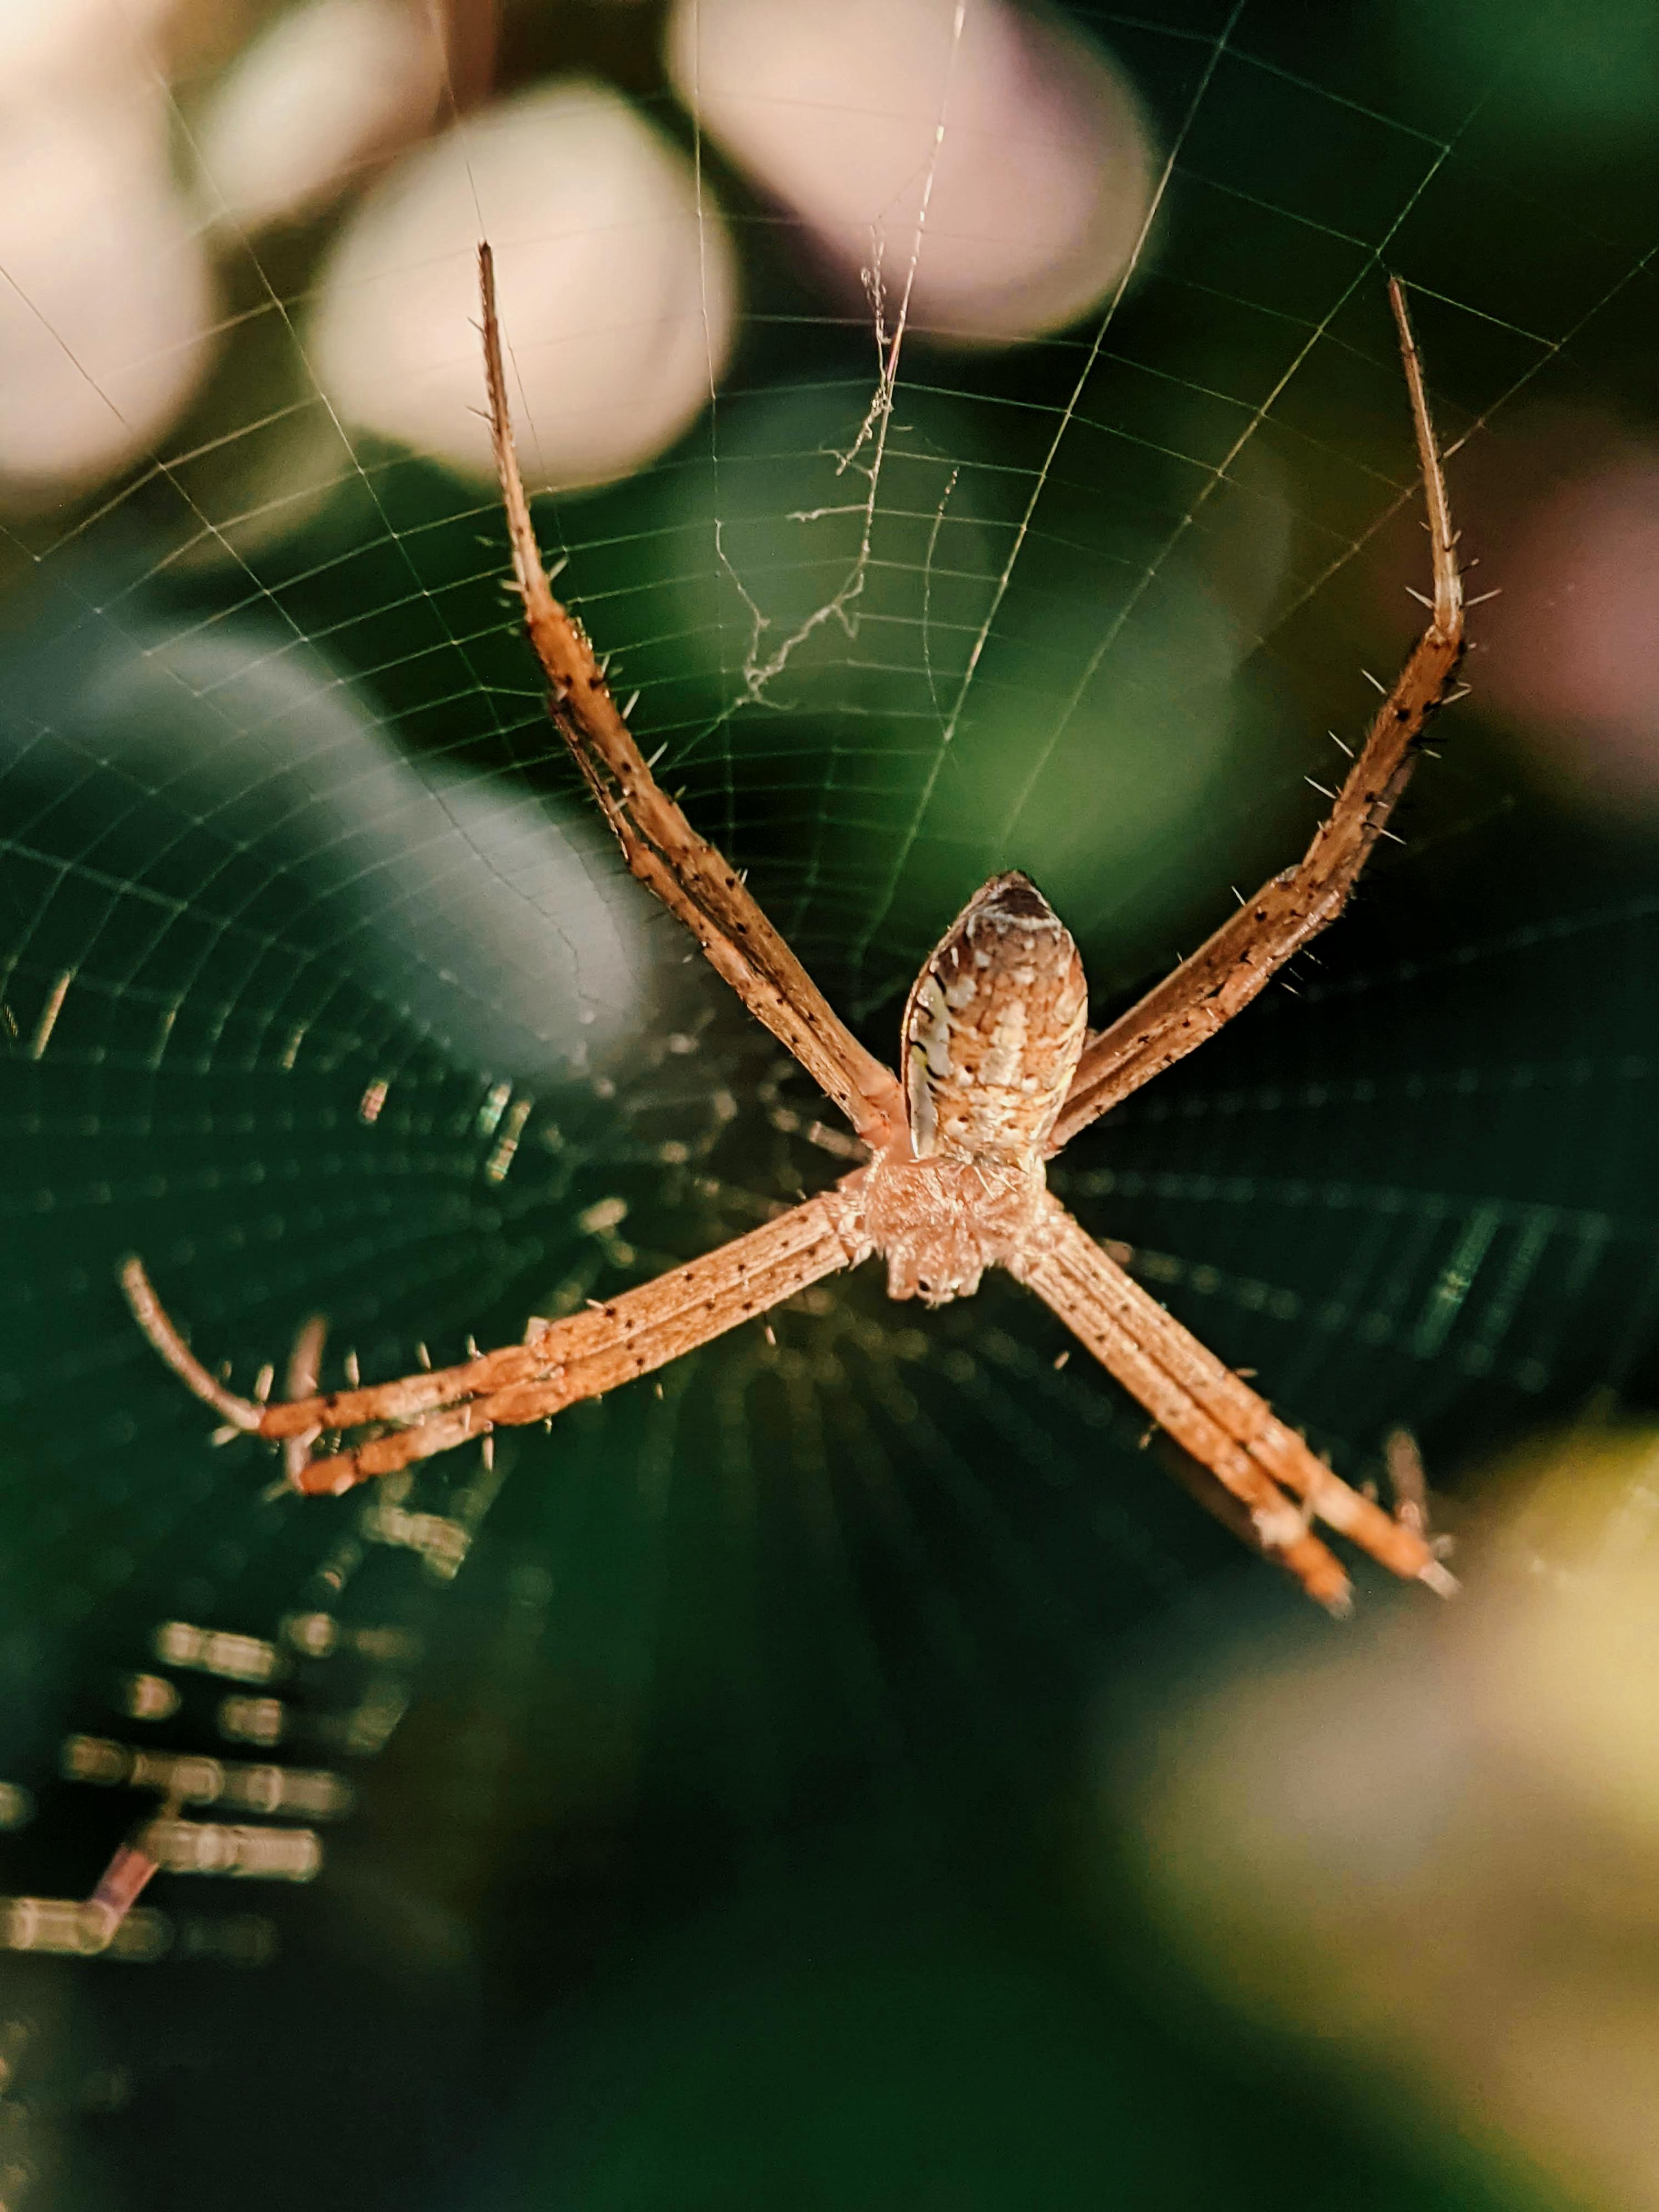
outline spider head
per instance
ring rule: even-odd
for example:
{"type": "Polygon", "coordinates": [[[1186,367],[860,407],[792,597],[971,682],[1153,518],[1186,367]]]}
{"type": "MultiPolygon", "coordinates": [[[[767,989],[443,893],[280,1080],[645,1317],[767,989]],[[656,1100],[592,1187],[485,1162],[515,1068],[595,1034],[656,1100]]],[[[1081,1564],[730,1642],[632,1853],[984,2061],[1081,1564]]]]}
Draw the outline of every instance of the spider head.
{"type": "Polygon", "coordinates": [[[913,987],[904,1016],[902,1049],[911,1144],[917,1159],[936,1155],[1010,1164],[1039,1158],[1076,1068],[1085,1034],[1086,988],[1080,960],[1071,936],[1029,877],[1016,870],[994,878],[976,892],[931,955],[913,987]]]}

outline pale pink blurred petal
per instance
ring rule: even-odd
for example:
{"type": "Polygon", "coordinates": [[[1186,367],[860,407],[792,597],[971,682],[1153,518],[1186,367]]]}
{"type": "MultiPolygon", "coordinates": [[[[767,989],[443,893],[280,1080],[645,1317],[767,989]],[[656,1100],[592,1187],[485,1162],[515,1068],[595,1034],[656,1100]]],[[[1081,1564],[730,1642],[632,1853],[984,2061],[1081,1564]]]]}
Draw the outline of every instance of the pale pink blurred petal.
{"type": "Polygon", "coordinates": [[[1076,319],[1121,281],[1141,238],[1151,202],[1151,155],[1146,125],[1130,92],[1103,54],[1057,21],[982,0],[678,0],[669,26],[668,63],[676,88],[710,135],[765,190],[788,203],[849,274],[878,266],[891,317],[908,294],[909,312],[934,333],[995,343],[1026,339],[1076,319]]]}
{"type": "Polygon", "coordinates": [[[177,9],[177,0],[0,0],[0,98],[7,106],[46,95],[75,94],[101,82],[106,86],[144,74],[151,57],[151,43],[177,9]]]}
{"type": "Polygon", "coordinates": [[[706,403],[729,345],[736,291],[732,251],[720,213],[684,158],[618,94],[593,82],[565,81],[481,112],[399,162],[349,222],[325,270],[310,334],[313,367],[332,401],[349,419],[483,478],[494,472],[481,402],[476,252],[481,234],[493,243],[519,447],[532,484],[573,487],[605,482],[641,466],[682,432],[706,403]]]}
{"type": "Polygon", "coordinates": [[[1472,456],[1475,489],[1465,537],[1481,549],[1480,583],[1502,586],[1502,595],[1475,615],[1480,648],[1470,670],[1481,704],[1508,725],[1541,778],[1558,795],[1597,812],[1659,817],[1659,447],[1632,438],[1606,417],[1542,409],[1472,456]]]}
{"type": "Polygon", "coordinates": [[[205,249],[171,179],[158,88],[146,82],[117,96],[40,101],[4,116],[0,141],[0,374],[7,403],[0,413],[0,475],[13,498],[28,499],[99,480],[149,448],[188,401],[206,367],[217,302],[205,249]]]}
{"type": "Polygon", "coordinates": [[[214,215],[244,230],[313,210],[349,186],[364,165],[422,136],[436,112],[445,84],[445,50],[441,31],[429,9],[417,9],[406,0],[313,0],[279,17],[225,75],[204,106],[192,135],[204,196],[214,215]]]}

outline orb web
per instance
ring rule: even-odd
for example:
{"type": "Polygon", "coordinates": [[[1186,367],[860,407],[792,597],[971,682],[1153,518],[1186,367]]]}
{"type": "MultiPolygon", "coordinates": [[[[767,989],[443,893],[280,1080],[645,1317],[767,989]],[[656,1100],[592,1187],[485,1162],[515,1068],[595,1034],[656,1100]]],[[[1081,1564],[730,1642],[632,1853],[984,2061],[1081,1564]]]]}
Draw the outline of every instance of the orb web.
{"type": "MultiPolygon", "coordinates": [[[[307,380],[304,266],[258,234],[221,243],[233,312],[204,407],[113,485],[9,517],[0,745],[0,1019],[5,1029],[7,1731],[0,1747],[9,1969],[42,2080],[143,2081],[137,2022],[222,2021],[230,2063],[268,2015],[322,2025],[316,2065],[270,2094],[301,2124],[363,2033],[416,2081],[459,2096],[490,2036],[428,2031],[469,2014],[504,1926],[557,1947],[570,1909],[621,1911],[623,1838],[650,1864],[787,1842],[830,1814],[1043,1786],[1114,1635],[1253,1571],[1168,1479],[1134,1410],[1012,1285],[936,1316],[887,1304],[873,1279],[823,1286],[648,1384],[365,1495],[317,1506],[265,1494],[275,1468],[246,1441],[222,1448],[124,1319],[114,1269],[137,1249],[202,1356],[243,1389],[321,1313],[330,1382],[447,1361],[702,1252],[842,1170],[822,1105],[634,886],[589,818],[502,592],[506,543],[489,489],[351,428],[307,380]],[[147,1806],[168,1824],[165,1868],[104,1958],[71,1912],[147,1806]],[[122,1955],[167,1996],[63,1998],[122,1955]],[[558,1842],[533,1875],[518,1830],[533,1816],[558,1842]]],[[[695,425],[656,462],[601,493],[537,501],[538,528],[662,779],[739,866],[831,997],[884,1050],[915,965],[986,874],[1027,868],[1078,935],[1102,1009],[1191,949],[1243,885],[1299,850],[1335,768],[1417,619],[1399,586],[1425,581],[1407,415],[1382,293],[1387,268],[1410,283],[1443,439],[1456,454],[1533,401],[1589,393],[1652,306],[1651,241],[1525,194],[1491,155],[1504,94],[1298,44],[1270,13],[1192,6],[1147,21],[1081,9],[1152,118],[1158,196],[1133,278],[1065,335],[991,352],[932,345],[878,253],[866,297],[836,300],[797,266],[778,210],[721,179],[746,289],[733,353],[695,425]]],[[[1086,1222],[1357,1481],[1380,1474],[1388,1429],[1409,1424],[1446,1480],[1500,1434],[1647,1391],[1659,1285],[1645,1132],[1656,1065],[1640,1013],[1659,908],[1646,858],[1540,815],[1476,696],[1452,716],[1355,914],[1236,1027],[1075,1145],[1054,1180],[1086,1222]]],[[[657,119],[707,166],[714,157],[661,93],[657,119]]],[[[37,2117],[34,2162],[77,2159],[37,2117]]]]}

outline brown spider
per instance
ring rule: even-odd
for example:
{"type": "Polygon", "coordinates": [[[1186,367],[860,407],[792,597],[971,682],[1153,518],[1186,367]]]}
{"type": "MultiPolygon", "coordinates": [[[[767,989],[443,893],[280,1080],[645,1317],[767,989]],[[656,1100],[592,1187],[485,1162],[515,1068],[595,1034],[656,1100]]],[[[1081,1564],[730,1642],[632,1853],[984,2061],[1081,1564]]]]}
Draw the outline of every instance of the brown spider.
{"type": "Polygon", "coordinates": [[[1273,878],[1189,958],[1103,1032],[1087,1031],[1085,979],[1073,940],[1028,877],[996,876],[972,897],[921,969],[904,1010],[902,1084],[841,1022],[732,869],[656,784],[615,703],[583,629],[550,593],[510,435],[490,249],[480,247],[485,368],[495,455],[526,627],[550,684],[549,709],[636,876],[690,929],[718,972],[838,1106],[869,1152],[867,1163],[760,1228],[596,1308],[533,1328],[525,1341],[442,1370],[337,1393],[318,1393],[312,1355],[295,1360],[287,1401],[266,1404],[234,1395],[204,1370],[168,1320],[136,1257],[121,1270],[125,1291],[145,1335],[191,1390],[234,1427],[285,1443],[289,1481],[303,1493],[335,1493],[507,1425],[535,1422],[659,1367],[822,1279],[878,1254],[887,1261],[889,1295],[936,1304],[974,1292],[986,1267],[1001,1266],[1036,1292],[1166,1431],[1231,1492],[1235,1524],[1333,1611],[1347,1607],[1348,1576],[1311,1525],[1320,1520],[1395,1572],[1445,1593],[1455,1588],[1413,1513],[1392,1517],[1343,1481],[1270,1407],[1133,1281],[1045,1188],[1045,1163],[1083,1128],[1219,1030],[1340,909],[1410,775],[1415,743],[1450,685],[1463,649],[1463,603],[1442,469],[1401,285],[1389,282],[1426,496],[1434,581],[1431,620],[1373,721],[1359,756],[1300,863],[1273,878]],[[310,1446],[327,1433],[338,1448],[313,1458],[310,1446]]]}

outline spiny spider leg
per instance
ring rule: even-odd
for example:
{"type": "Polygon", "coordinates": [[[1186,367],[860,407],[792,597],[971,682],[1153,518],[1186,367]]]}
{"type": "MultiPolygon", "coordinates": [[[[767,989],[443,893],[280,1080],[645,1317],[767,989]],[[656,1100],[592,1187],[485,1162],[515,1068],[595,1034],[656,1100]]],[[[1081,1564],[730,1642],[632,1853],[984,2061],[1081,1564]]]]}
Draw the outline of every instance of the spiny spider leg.
{"type": "MultiPolygon", "coordinates": [[[[284,1396],[289,1402],[312,1398],[319,1394],[322,1357],[328,1328],[324,1316],[313,1316],[301,1326],[291,1349],[284,1380],[284,1396]]],[[[302,1477],[310,1456],[310,1448],[322,1432],[320,1424],[312,1424],[283,1437],[283,1454],[286,1486],[297,1489],[303,1487],[302,1477]]]]}
{"type": "Polygon", "coordinates": [[[1049,1144],[1052,1157],[1089,1124],[1213,1035],[1255,998],[1279,969],[1339,915],[1412,772],[1415,745],[1455,675],[1464,650],[1463,600],[1443,476],[1419,361],[1400,282],[1391,277],[1388,290],[1398,330],[1428,510],[1433,578],[1431,618],[1370,727],[1363,749],[1300,863],[1273,878],[1186,961],[1107,1029],[1089,1039],[1049,1144]]]}
{"type": "Polygon", "coordinates": [[[506,1426],[542,1420],[581,1398],[598,1396],[678,1358],[866,1255],[853,1231],[856,1204],[843,1190],[831,1190],[799,1205],[763,1226],[600,1305],[544,1326],[526,1343],[502,1348],[450,1369],[416,1373],[381,1385],[259,1406],[222,1391],[184,1346],[136,1258],[125,1264],[121,1282],[151,1345],[199,1396],[198,1376],[215,1394],[206,1401],[238,1426],[287,1443],[385,1422],[410,1425],[322,1460],[289,1454],[287,1471],[293,1487],[309,1494],[331,1494],[506,1426]]]}
{"type": "Polygon", "coordinates": [[[902,1103],[896,1079],[846,1028],[726,860],[694,830],[679,808],[658,786],[616,705],[584,631],[554,596],[538,552],[511,433],[489,246],[480,244],[479,266],[490,423],[517,582],[527,632],[550,684],[550,711],[620,844],[628,867],[690,931],[717,971],[845,1114],[860,1136],[877,1146],[903,1124],[902,1103]]]}
{"type": "Polygon", "coordinates": [[[264,1406],[227,1391],[194,1356],[161,1305],[139,1259],[132,1255],[123,1262],[118,1273],[121,1287],[135,1319],[149,1342],[191,1392],[232,1425],[254,1434],[259,1431],[265,1411],[264,1406]]]}
{"type": "Polygon", "coordinates": [[[1043,1300],[1120,1382],[1191,1455],[1210,1469],[1245,1508],[1260,1546],[1296,1576],[1310,1595],[1334,1611],[1347,1609],[1348,1578],[1334,1555],[1309,1531],[1308,1518],[1320,1518],[1395,1574],[1449,1595],[1455,1584],[1417,1529],[1391,1516],[1344,1482],[1274,1415],[1269,1405],[1186,1329],[1107,1255],[1052,1194],[1047,1194],[1040,1233],[1010,1265],[1010,1271],[1043,1300]],[[1285,1495],[1286,1490],[1304,1501],[1305,1516],[1285,1495]]]}
{"type": "Polygon", "coordinates": [[[1430,1534],[1429,1498],[1425,1469],[1413,1433],[1405,1427],[1396,1427],[1386,1437],[1384,1450],[1385,1466],[1395,1504],[1395,1517],[1428,1540],[1430,1534]]]}

